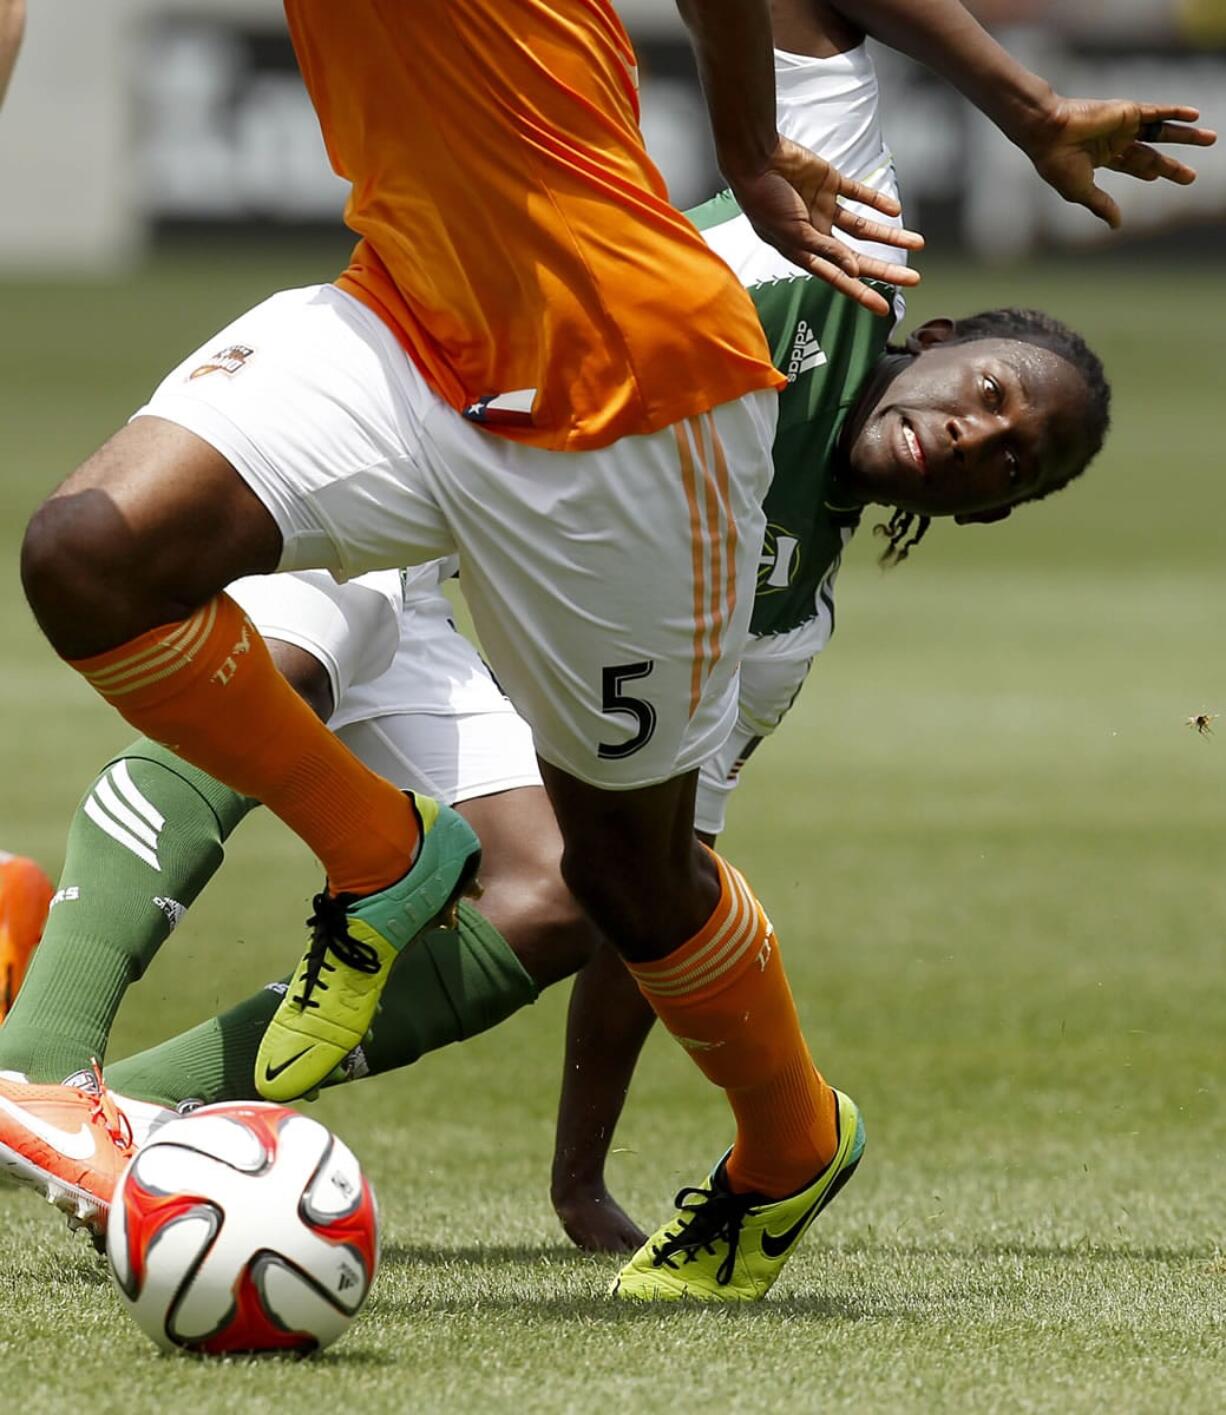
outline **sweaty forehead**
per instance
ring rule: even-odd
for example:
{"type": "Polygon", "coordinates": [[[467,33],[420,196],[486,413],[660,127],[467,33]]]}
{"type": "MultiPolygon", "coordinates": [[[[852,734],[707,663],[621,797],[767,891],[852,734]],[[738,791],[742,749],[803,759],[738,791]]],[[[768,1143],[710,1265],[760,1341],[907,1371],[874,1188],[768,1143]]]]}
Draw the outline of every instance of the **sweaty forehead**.
{"type": "Polygon", "coordinates": [[[1032,425],[1043,470],[1043,483],[1052,484],[1065,480],[1089,454],[1089,438],[1086,426],[1086,414],[1090,391],[1084,377],[1074,365],[1053,349],[1019,340],[997,339],[983,342],[983,352],[1007,365],[1017,377],[1028,419],[1032,425]]]}
{"type": "Polygon", "coordinates": [[[1081,407],[1090,395],[1084,378],[1075,365],[1054,349],[1027,341],[997,338],[974,342],[981,355],[1000,360],[1016,374],[1027,401],[1054,411],[1056,406],[1081,407]]]}

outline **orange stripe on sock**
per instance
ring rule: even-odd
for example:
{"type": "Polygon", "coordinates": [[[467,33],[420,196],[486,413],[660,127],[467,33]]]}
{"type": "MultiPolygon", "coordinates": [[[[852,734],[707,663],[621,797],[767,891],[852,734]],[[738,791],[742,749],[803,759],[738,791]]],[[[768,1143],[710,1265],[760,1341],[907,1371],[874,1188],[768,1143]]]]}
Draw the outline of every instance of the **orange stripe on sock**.
{"type": "MultiPolygon", "coordinates": [[[[108,671],[85,675],[98,692],[111,701],[145,689],[188,667],[206,645],[215,625],[217,612],[216,603],[212,603],[162,640],[128,660],[116,664],[108,671]]],[[[250,625],[250,633],[257,632],[250,625]]]]}
{"type": "Polygon", "coordinates": [[[73,664],[134,726],[241,793],[262,800],[308,843],[323,863],[335,892],[370,893],[400,878],[411,863],[420,836],[415,810],[403,793],[368,769],[323,725],[278,672],[260,635],[234,601],[221,594],[183,623],[159,627],[110,652],[73,664]]]}
{"type": "Polygon", "coordinates": [[[736,1139],[725,1172],[734,1189],[781,1197],[812,1181],[834,1155],[837,1145],[834,1095],[815,1067],[804,1040],[777,941],[762,907],[741,875],[715,855],[721,889],[719,902],[704,927],[665,959],[633,965],[631,971],[646,999],[709,1080],[724,1089],[737,1121],[736,1139]]]}
{"type": "Polygon", "coordinates": [[[186,636],[195,634],[213,605],[202,608],[186,620],[156,629],[134,641],[139,647],[134,648],[129,644],[95,657],[79,661],[73,666],[94,686],[101,691],[111,683],[141,669],[152,657],[177,644],[186,636]]]}
{"type": "Polygon", "coordinates": [[[212,629],[216,616],[216,605],[212,602],[181,623],[156,629],[135,642],[142,646],[129,654],[123,649],[115,651],[122,657],[116,657],[114,653],[83,661],[77,668],[96,690],[106,695],[130,679],[138,679],[179,655],[183,649],[197,645],[212,629]],[[97,669],[87,666],[95,663],[102,663],[97,669]]]}
{"type": "Polygon", "coordinates": [[[716,855],[716,863],[721,873],[721,900],[706,930],[662,964],[649,964],[633,971],[642,988],[658,996],[678,996],[699,990],[733,969],[758,942],[760,926],[756,901],[742,879],[716,855]]]}

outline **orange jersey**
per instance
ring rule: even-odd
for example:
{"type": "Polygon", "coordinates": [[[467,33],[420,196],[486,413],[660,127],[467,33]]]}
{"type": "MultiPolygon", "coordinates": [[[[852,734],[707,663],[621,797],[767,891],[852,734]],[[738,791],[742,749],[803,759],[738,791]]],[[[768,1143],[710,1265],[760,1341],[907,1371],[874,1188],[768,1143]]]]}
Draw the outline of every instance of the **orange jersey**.
{"type": "Polygon", "coordinates": [[[658,429],[756,389],[781,386],[751,301],[730,271],[668,200],[664,184],[641,143],[634,49],[610,5],[599,0],[285,0],[292,38],[335,170],[353,184],[345,219],[362,238],[338,284],[373,309],[392,327],[429,382],[450,405],[507,436],[555,449],[582,450],[658,429]]]}

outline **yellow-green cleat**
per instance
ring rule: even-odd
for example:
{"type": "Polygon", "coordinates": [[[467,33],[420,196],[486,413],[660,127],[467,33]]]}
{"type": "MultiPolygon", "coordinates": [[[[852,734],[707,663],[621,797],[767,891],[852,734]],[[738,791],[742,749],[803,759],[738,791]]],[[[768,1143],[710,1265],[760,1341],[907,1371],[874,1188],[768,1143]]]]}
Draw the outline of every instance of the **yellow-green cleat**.
{"type": "Polygon", "coordinates": [[[774,1201],[755,1194],[732,1194],[722,1182],[724,1159],[714,1169],[705,1188],[685,1188],[676,1196],[677,1214],[644,1244],[620,1271],[610,1291],[623,1299],[650,1301],[689,1299],[708,1301],[757,1301],[765,1296],[808,1228],[856,1171],[864,1148],[865,1132],[857,1106],[848,1096],[836,1091],[839,1143],[833,1160],[810,1184],[790,1196],[774,1201]]]}
{"type": "Polygon", "coordinates": [[[463,894],[479,892],[475,882],[481,856],[479,839],[462,816],[444,804],[410,792],[421,822],[421,846],[413,866],[398,882],[370,896],[317,894],[311,919],[312,941],[264,1035],[255,1062],[255,1085],[264,1099],[285,1103],[315,1090],[362,1040],[369,1029],[390,972],[401,951],[428,927],[454,923],[455,908],[463,894]]]}

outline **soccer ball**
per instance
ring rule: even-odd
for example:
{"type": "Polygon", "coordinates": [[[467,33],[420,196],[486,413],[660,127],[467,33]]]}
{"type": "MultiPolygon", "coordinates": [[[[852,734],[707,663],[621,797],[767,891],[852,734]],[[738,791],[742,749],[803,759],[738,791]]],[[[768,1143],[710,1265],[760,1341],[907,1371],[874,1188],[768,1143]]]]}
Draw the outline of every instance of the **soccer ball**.
{"type": "Polygon", "coordinates": [[[107,1254],[122,1299],[138,1325],[162,1349],[222,1354],[285,1351],[304,1354],[326,1347],[343,1333],[362,1306],[373,1282],[378,1260],[378,1216],[374,1195],[351,1151],[319,1123],[285,1107],[257,1103],[213,1105],[161,1126],[131,1160],[116,1187],[108,1223],[107,1254]]]}

